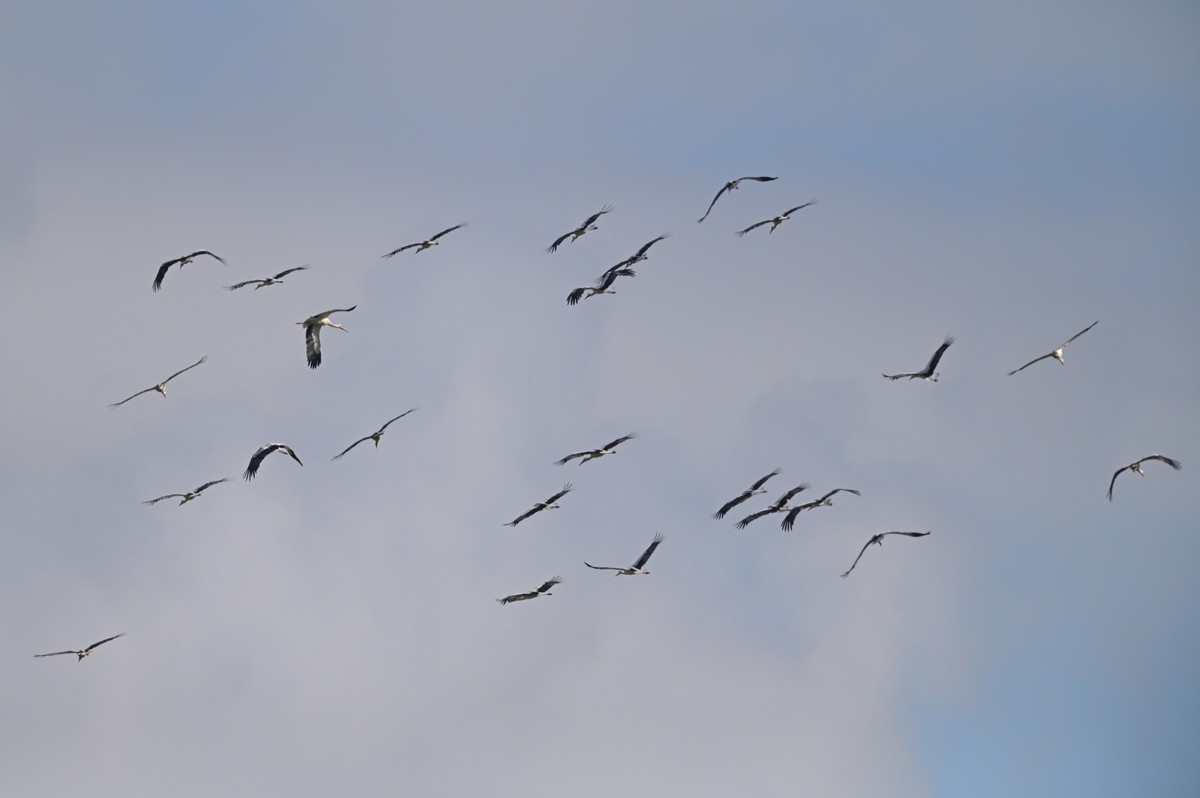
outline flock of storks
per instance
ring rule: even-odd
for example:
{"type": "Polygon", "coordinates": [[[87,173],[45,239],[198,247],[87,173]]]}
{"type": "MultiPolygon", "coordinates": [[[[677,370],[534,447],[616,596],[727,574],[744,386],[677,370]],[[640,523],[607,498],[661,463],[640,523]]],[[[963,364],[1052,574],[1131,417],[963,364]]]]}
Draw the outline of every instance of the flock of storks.
{"type": "MultiPolygon", "coordinates": [[[[791,500],[811,486],[805,481],[788,490],[768,506],[748,514],[736,523],[738,530],[767,515],[784,514],[780,529],[791,531],[800,513],[832,505],[832,498],[840,492],[860,496],[859,489],[836,487],[813,501],[792,505],[791,500]]],[[[608,268],[593,285],[572,289],[566,302],[574,307],[583,299],[614,292],[611,288],[619,277],[635,277],[634,265],[646,259],[651,247],[670,236],[664,233],[643,245],[633,255],[608,268]]],[[[355,311],[356,305],[315,314],[296,324],[304,327],[307,365],[314,370],[322,363],[320,335],[323,326],[345,331],[345,327],[330,320],[331,315],[355,311]]],[[[935,382],[940,378],[936,368],[955,337],[947,336],[921,371],[882,375],[888,380],[917,379],[935,382]]],[[[630,566],[599,566],[584,562],[589,569],[614,571],[614,575],[647,575],[646,564],[665,538],[658,533],[642,554],[630,566]]],[[[598,228],[598,220],[615,209],[607,205],[586,218],[582,224],[556,238],[545,250],[548,254],[598,228]]],[[[579,465],[616,453],[617,447],[637,436],[629,433],[597,448],[570,453],[554,464],[561,466],[578,459],[579,465]]],[[[269,443],[255,450],[242,477],[248,481],[254,479],[266,457],[277,451],[286,454],[298,464],[303,465],[295,451],[284,443],[269,443]]],[[[765,484],[782,471],[776,468],[719,508],[713,517],[721,520],[734,508],[766,492],[765,484]]],[[[158,293],[171,266],[184,267],[203,255],[225,264],[225,260],[209,250],[199,250],[161,263],[154,278],[151,289],[158,293]]],[[[1106,493],[1110,502],[1117,477],[1126,470],[1144,476],[1143,463],[1157,460],[1178,471],[1182,464],[1167,456],[1153,453],[1115,471],[1106,493]]],[[[574,489],[570,483],[504,525],[514,527],[538,513],[560,507],[557,502],[574,489]]],[[[388,259],[410,249],[419,253],[438,245],[443,237],[465,226],[465,222],[445,229],[427,239],[395,248],[381,256],[388,259]]],[[[871,545],[881,545],[887,536],[925,537],[930,531],[888,531],[871,535],[842,577],[848,577],[871,545]]],[[[159,382],[109,406],[115,408],[151,391],[166,396],[166,384],[208,361],[206,356],[159,382]]],[[[281,284],[286,276],[310,268],[298,265],[267,277],[244,281],[226,287],[230,292],[253,284],[256,289],[281,284]]],[[[557,576],[528,591],[497,599],[502,605],[551,595],[550,590],[563,581],[557,576]]],[[[210,487],[231,481],[228,477],[207,482],[185,493],[171,493],[143,502],[150,506],[167,499],[180,498],[179,506],[194,500],[210,487]]],[[[738,237],[769,224],[771,233],[796,212],[815,204],[815,199],[793,207],[778,215],[734,232],[738,237]]],[[[1040,361],[1051,358],[1064,365],[1063,349],[1094,327],[1097,320],[1052,350],[1007,373],[1011,376],[1040,361]]],[[[416,411],[414,407],[385,422],[377,431],[355,441],[331,459],[336,461],[367,440],[377,447],[388,426],[416,411]]],[[[743,181],[766,182],[777,180],[772,176],[745,176],[723,184],[698,222],[705,222],[722,195],[737,189],[743,181]]],[[[123,636],[121,632],[78,650],[65,650],[33,655],[43,657],[73,654],[81,661],[99,646],[123,636]]]]}

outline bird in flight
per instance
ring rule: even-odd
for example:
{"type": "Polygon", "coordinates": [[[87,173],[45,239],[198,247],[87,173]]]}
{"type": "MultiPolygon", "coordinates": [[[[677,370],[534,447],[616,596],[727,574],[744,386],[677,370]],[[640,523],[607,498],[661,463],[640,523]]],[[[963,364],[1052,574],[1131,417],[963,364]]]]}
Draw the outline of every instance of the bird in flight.
{"type": "Polygon", "coordinates": [[[636,251],[634,255],[609,268],[606,273],[624,269],[647,259],[649,249],[655,244],[670,237],[670,234],[662,234],[648,242],[636,251]]]}
{"type": "Polygon", "coordinates": [[[262,461],[270,454],[278,450],[284,451],[288,455],[300,465],[304,465],[293,450],[285,444],[281,443],[272,443],[259,448],[253,455],[243,476],[246,481],[252,480],[257,474],[262,461]]]}
{"type": "Polygon", "coordinates": [[[791,531],[797,516],[801,512],[819,507],[825,507],[832,506],[831,497],[840,492],[847,492],[857,496],[861,496],[861,492],[855,489],[837,488],[816,500],[799,505],[790,509],[781,524],[781,528],[785,531],[791,531]]]}
{"type": "Polygon", "coordinates": [[[1035,363],[1048,358],[1055,358],[1060,364],[1065,365],[1063,354],[1065,347],[1098,324],[1098,320],[1074,335],[1054,350],[1029,362],[1022,366],[1008,373],[1009,377],[1013,375],[1035,363]]]}
{"type": "Polygon", "coordinates": [[[900,535],[912,537],[921,537],[929,535],[930,531],[922,532],[892,531],[874,534],[863,547],[853,563],[849,569],[840,576],[845,579],[854,569],[862,555],[873,544],[877,544],[881,546],[885,537],[889,535],[900,535]]]}
{"type": "Polygon", "coordinates": [[[561,490],[544,501],[538,502],[531,509],[505,525],[514,527],[522,521],[539,512],[545,510],[556,509],[560,506],[554,502],[573,490],[572,484],[568,483],[561,490]]]}
{"type": "Polygon", "coordinates": [[[573,306],[578,304],[581,300],[602,294],[615,294],[611,287],[618,277],[636,277],[636,271],[630,268],[608,269],[597,282],[595,286],[580,287],[572,290],[567,297],[567,304],[573,306]]]}
{"type": "Polygon", "coordinates": [[[797,494],[809,488],[810,484],[806,482],[793,488],[784,494],[775,502],[766,508],[750,515],[737,522],[736,527],[742,529],[755,520],[766,515],[780,512],[784,512],[789,510],[788,502],[797,494]]]}
{"type": "Polygon", "coordinates": [[[296,323],[303,326],[305,331],[307,362],[310,368],[315,369],[321,365],[322,360],[320,338],[320,331],[322,327],[329,327],[349,332],[344,326],[330,321],[329,317],[333,314],[339,312],[350,312],[356,309],[357,305],[342,309],[334,309],[311,316],[305,320],[296,323]]]}
{"type": "Polygon", "coordinates": [[[427,240],[406,245],[393,250],[383,255],[382,258],[389,258],[397,254],[406,250],[416,248],[418,253],[439,244],[438,239],[452,232],[465,226],[466,222],[446,229],[439,232],[427,240]]]}
{"type": "Polygon", "coordinates": [[[556,576],[532,591],[510,595],[496,600],[503,605],[514,602],[527,600],[537,598],[541,596],[551,596],[550,589],[561,583],[562,579],[556,576]]]}
{"type": "Polygon", "coordinates": [[[162,263],[158,270],[152,285],[152,289],[156,292],[160,290],[167,271],[172,266],[177,265],[181,268],[190,263],[198,256],[205,255],[212,257],[224,265],[226,260],[207,250],[200,250],[162,263]]]}
{"type": "Polygon", "coordinates": [[[99,646],[123,636],[126,633],[122,633],[106,638],[95,643],[82,650],[67,650],[33,655],[37,658],[71,654],[78,656],[77,662],[89,655],[91,651],[99,646]]]}
{"type": "Polygon", "coordinates": [[[740,504],[755,495],[767,492],[762,486],[773,477],[781,473],[781,469],[778,468],[753,483],[750,488],[724,505],[714,514],[713,518],[718,520],[723,518],[732,508],[740,504]]]}
{"type": "Polygon", "coordinates": [[[1141,464],[1150,460],[1157,460],[1163,462],[1175,470],[1180,470],[1182,466],[1179,462],[1171,458],[1158,454],[1154,454],[1144,457],[1129,465],[1119,469],[1114,473],[1107,492],[1108,501],[1112,502],[1112,493],[1117,477],[1123,472],[1127,470],[1138,474],[1145,477],[1145,473],[1142,468],[1141,464]]]}
{"type": "Polygon", "coordinates": [[[248,285],[255,284],[255,291],[266,286],[282,284],[282,278],[294,272],[308,269],[308,266],[301,266],[287,269],[267,278],[256,279],[240,282],[231,286],[227,286],[226,290],[233,291],[239,289],[248,285]]]}
{"type": "Polygon", "coordinates": [[[788,220],[793,213],[799,210],[810,206],[816,203],[816,199],[798,206],[794,207],[775,217],[755,223],[744,229],[736,232],[739,237],[744,235],[754,229],[767,224],[772,224],[768,234],[773,232],[779,225],[788,220]]]}
{"type": "Polygon", "coordinates": [[[702,223],[708,216],[718,199],[725,193],[729,191],[736,190],[741,182],[747,180],[762,182],[774,181],[778,177],[758,176],[747,176],[727,182],[716,194],[705,213],[697,222],[702,223]]]}
{"type": "Polygon", "coordinates": [[[183,373],[200,365],[207,361],[207,356],[203,356],[199,361],[175,373],[156,385],[142,390],[123,400],[109,405],[110,408],[114,408],[124,404],[134,398],[143,394],[153,391],[157,391],[165,398],[166,391],[165,390],[166,384],[183,373]]]}
{"type": "Polygon", "coordinates": [[[609,213],[613,211],[613,207],[609,205],[605,205],[601,210],[591,215],[578,227],[573,230],[566,233],[556,239],[546,250],[547,254],[556,252],[558,247],[569,237],[571,243],[588,232],[597,230],[598,228],[595,223],[601,215],[609,213]]]}
{"type": "Polygon", "coordinates": [[[598,570],[610,570],[615,571],[615,576],[624,575],[633,575],[650,574],[644,567],[658,546],[663,542],[664,538],[662,534],[657,534],[652,542],[632,566],[624,567],[595,566],[585,561],[585,565],[590,568],[598,570]]]}
{"type": "Polygon", "coordinates": [[[147,505],[153,505],[163,500],[170,498],[181,498],[179,506],[199,497],[202,492],[208,488],[224,482],[230,481],[230,477],[208,482],[187,493],[180,494],[176,493],[164,495],[154,499],[142,502],[147,505]]]}
{"type": "Polygon", "coordinates": [[[415,411],[418,408],[413,408],[391,419],[383,425],[380,429],[368,436],[361,438],[352,444],[340,453],[332,458],[332,460],[338,460],[358,445],[369,440],[373,440],[376,448],[378,447],[381,438],[389,425],[415,411]]]}
{"type": "Polygon", "coordinates": [[[940,375],[935,371],[940,360],[947,349],[953,344],[955,340],[953,336],[947,336],[943,343],[940,345],[924,368],[920,371],[916,372],[891,375],[884,374],[882,376],[890,380],[896,380],[907,377],[909,380],[917,378],[929,381],[937,381],[940,375]]]}
{"type": "Polygon", "coordinates": [[[636,434],[630,434],[614,440],[597,449],[581,451],[570,454],[555,463],[560,466],[574,459],[581,458],[579,466],[593,459],[597,459],[607,455],[614,454],[616,447],[623,443],[636,437],[636,434]]]}

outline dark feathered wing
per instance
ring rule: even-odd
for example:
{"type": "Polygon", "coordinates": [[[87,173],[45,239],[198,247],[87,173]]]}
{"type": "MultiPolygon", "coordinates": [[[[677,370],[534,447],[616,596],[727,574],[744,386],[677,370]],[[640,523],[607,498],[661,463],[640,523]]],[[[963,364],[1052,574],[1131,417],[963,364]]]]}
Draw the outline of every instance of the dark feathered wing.
{"type": "Polygon", "coordinates": [[[633,567],[639,569],[643,568],[659,545],[663,542],[664,538],[662,534],[657,534],[652,542],[635,563],[633,567]]]}

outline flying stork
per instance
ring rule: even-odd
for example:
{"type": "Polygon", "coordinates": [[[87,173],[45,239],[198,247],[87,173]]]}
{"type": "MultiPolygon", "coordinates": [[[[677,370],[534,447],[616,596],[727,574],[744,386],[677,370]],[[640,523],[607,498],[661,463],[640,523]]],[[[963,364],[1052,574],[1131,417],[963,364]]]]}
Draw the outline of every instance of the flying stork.
{"type": "Polygon", "coordinates": [[[503,605],[518,601],[522,601],[537,598],[541,596],[551,596],[550,589],[562,582],[561,577],[556,576],[532,591],[510,595],[496,600],[503,605]]]}
{"type": "Polygon", "coordinates": [[[578,304],[580,300],[593,297],[602,294],[615,294],[611,287],[618,277],[636,277],[636,271],[630,268],[612,268],[605,272],[595,285],[576,288],[569,293],[567,299],[567,304],[573,306],[578,304]]]}
{"type": "Polygon", "coordinates": [[[153,505],[163,500],[170,498],[181,498],[179,505],[180,506],[199,497],[202,492],[208,488],[224,482],[230,481],[230,478],[224,478],[217,480],[208,482],[196,488],[192,491],[181,494],[177,493],[169,494],[150,500],[142,502],[147,505],[153,505]]]}
{"type": "Polygon", "coordinates": [[[723,518],[732,508],[740,504],[755,495],[766,493],[766,491],[762,486],[773,477],[781,473],[781,469],[778,468],[753,483],[751,487],[738,496],[728,502],[724,505],[714,514],[713,518],[718,520],[723,518]]]}
{"type": "Polygon", "coordinates": [[[894,531],[874,534],[863,547],[850,568],[840,576],[845,579],[854,569],[862,555],[873,544],[877,544],[881,546],[885,537],[889,535],[900,535],[912,537],[921,537],[929,535],[930,531],[920,532],[894,531]]]}
{"type": "Polygon", "coordinates": [[[409,249],[416,248],[418,253],[439,244],[438,239],[452,232],[465,226],[466,222],[446,229],[439,232],[430,238],[424,241],[412,243],[395,249],[390,252],[383,255],[382,258],[389,258],[399,253],[409,249]]]}
{"type": "Polygon", "coordinates": [[[755,223],[744,229],[736,232],[736,235],[740,237],[754,229],[767,224],[772,224],[768,234],[773,232],[779,225],[788,220],[793,213],[799,210],[810,206],[816,203],[816,199],[798,206],[794,207],[775,217],[755,223]]]}
{"type": "Polygon", "coordinates": [[[383,425],[380,429],[373,433],[356,441],[340,453],[332,458],[332,460],[338,460],[358,445],[369,440],[373,440],[376,448],[378,447],[381,438],[389,425],[415,411],[418,408],[413,408],[391,419],[383,425]]]}
{"type": "Polygon", "coordinates": [[[1013,375],[1035,363],[1051,357],[1057,360],[1061,365],[1065,365],[1063,351],[1067,345],[1084,334],[1098,324],[1098,320],[1074,335],[1050,353],[1043,355],[1008,373],[1009,377],[1013,375]]]}
{"type": "Polygon", "coordinates": [[[644,567],[656,549],[664,539],[663,534],[657,534],[652,542],[632,566],[624,567],[595,566],[585,561],[585,565],[590,568],[598,570],[610,570],[615,571],[615,576],[624,575],[635,575],[650,574],[644,567]]]}
{"type": "Polygon", "coordinates": [[[945,351],[953,344],[955,340],[953,336],[947,336],[944,341],[938,348],[924,368],[921,371],[909,373],[903,373],[892,375],[883,374],[882,376],[893,381],[903,378],[913,379],[918,378],[928,381],[938,381],[939,374],[935,371],[940,360],[945,351]]]}
{"type": "Polygon", "coordinates": [[[156,385],[142,390],[123,400],[109,405],[110,408],[114,408],[124,404],[134,398],[143,394],[153,391],[157,391],[165,398],[165,387],[171,380],[187,371],[200,365],[207,361],[207,356],[203,356],[199,361],[175,373],[156,385]]]}
{"type": "Polygon", "coordinates": [[[735,526],[739,529],[744,529],[748,524],[761,517],[770,514],[788,511],[790,509],[788,503],[792,497],[810,487],[810,483],[804,482],[788,491],[772,504],[765,509],[755,512],[739,521],[735,526]]]}
{"type": "Polygon", "coordinates": [[[339,312],[350,312],[356,309],[357,305],[342,309],[333,309],[311,316],[305,320],[296,323],[303,326],[305,331],[307,362],[310,368],[315,369],[321,365],[322,360],[320,338],[320,331],[322,327],[329,327],[349,332],[344,326],[332,322],[329,318],[332,314],[339,312]]]}
{"type": "Polygon", "coordinates": [[[840,492],[847,492],[857,496],[861,496],[861,492],[855,489],[837,488],[816,500],[799,505],[790,509],[787,515],[781,523],[781,528],[785,531],[791,531],[796,518],[800,512],[821,507],[827,507],[832,506],[831,497],[840,492]]]}
{"type": "Polygon", "coordinates": [[[1179,462],[1171,458],[1158,454],[1154,454],[1142,458],[1135,462],[1118,470],[1114,473],[1107,492],[1108,501],[1112,502],[1112,492],[1117,477],[1123,472],[1127,470],[1138,474],[1145,477],[1145,473],[1140,464],[1150,460],[1157,460],[1163,462],[1169,466],[1176,470],[1180,470],[1182,466],[1179,462]]]}
{"type": "Polygon", "coordinates": [[[123,636],[126,633],[122,633],[109,637],[92,644],[84,649],[80,650],[66,650],[34,655],[35,658],[48,657],[62,655],[73,654],[78,657],[77,662],[82,661],[91,651],[99,646],[123,636]]]}
{"type": "Polygon", "coordinates": [[[203,255],[210,256],[223,264],[227,263],[224,259],[207,250],[200,250],[162,263],[158,270],[152,285],[152,289],[156,292],[160,290],[167,271],[172,266],[177,265],[181,268],[190,263],[197,257],[203,255]]]}
{"type": "Polygon", "coordinates": [[[300,465],[304,465],[293,450],[285,444],[281,443],[272,443],[263,446],[256,451],[252,457],[246,470],[242,477],[247,481],[254,479],[263,460],[270,454],[278,450],[282,450],[300,465]]]}
{"type": "Polygon", "coordinates": [[[597,449],[581,451],[570,454],[555,463],[560,466],[574,459],[581,458],[579,466],[593,459],[597,459],[607,455],[614,454],[616,447],[623,443],[636,437],[636,432],[614,440],[597,449]]]}
{"type": "Polygon", "coordinates": [[[282,284],[282,278],[291,273],[308,269],[308,266],[301,266],[287,269],[267,278],[256,279],[240,282],[231,286],[227,286],[226,290],[233,291],[252,284],[256,284],[255,291],[266,286],[282,284]]]}
{"type": "Polygon", "coordinates": [[[556,509],[560,506],[554,502],[573,490],[572,484],[568,483],[561,490],[544,501],[538,502],[532,508],[509,523],[503,524],[506,526],[514,527],[524,520],[535,514],[544,510],[556,509]]]}
{"type": "Polygon", "coordinates": [[[670,237],[670,233],[660,235],[645,244],[636,251],[634,255],[609,268],[608,272],[623,269],[631,266],[648,258],[648,252],[651,247],[658,242],[670,237]]]}
{"type": "Polygon", "coordinates": [[[611,212],[614,210],[612,206],[606,204],[600,211],[595,213],[590,216],[578,227],[573,230],[566,233],[556,239],[545,251],[548,253],[555,253],[557,249],[567,238],[571,238],[571,243],[588,232],[597,230],[598,226],[595,223],[600,216],[611,212]]]}
{"type": "Polygon", "coordinates": [[[762,182],[774,181],[778,177],[758,176],[748,176],[729,181],[719,190],[707,209],[705,214],[697,222],[702,223],[708,216],[718,199],[726,192],[736,190],[741,182],[747,180],[762,182]]]}

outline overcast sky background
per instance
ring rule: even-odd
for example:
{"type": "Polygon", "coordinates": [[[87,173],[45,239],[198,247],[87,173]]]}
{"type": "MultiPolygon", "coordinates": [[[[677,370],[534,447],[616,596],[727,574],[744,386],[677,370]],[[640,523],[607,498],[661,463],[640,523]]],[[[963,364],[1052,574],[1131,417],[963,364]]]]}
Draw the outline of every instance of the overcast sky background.
{"type": "Polygon", "coordinates": [[[1200,784],[1199,414],[1200,10],[1192,3],[616,3],[589,4],[51,3],[0,3],[0,295],[5,301],[0,550],[0,793],[13,796],[414,795],[964,796],[1194,796],[1200,784]],[[740,532],[710,514],[775,466],[784,469],[747,513],[801,481],[863,491],[801,517],[791,534],[768,517],[740,532]],[[660,233],[671,233],[616,293],[567,307],[564,296],[660,233]],[[306,465],[273,454],[253,483],[220,484],[186,507],[140,502],[241,472],[258,446],[289,442],[306,465]],[[299,319],[358,303],[324,339],[325,364],[308,370],[299,319]],[[920,369],[946,334],[956,335],[937,383],[884,381],[879,374],[920,369]],[[666,536],[643,578],[613,578],[582,563],[630,564],[659,531],[666,536]],[[1114,469],[1158,451],[1184,463],[1119,478],[1111,505],[1103,496],[1114,469]],[[618,455],[579,467],[553,461],[632,431],[618,455]],[[158,295],[149,290],[158,263],[198,248],[226,257],[170,270],[158,295]],[[598,230],[548,256],[542,249],[608,202],[598,230]],[[873,532],[932,529],[927,539],[890,539],[839,578],[873,532]],[[813,198],[819,201],[770,234],[732,232],[813,198]],[[695,223],[725,180],[761,173],[780,177],[724,195],[702,226],[695,223]],[[308,263],[282,286],[229,293],[220,287],[308,263]],[[209,363],[115,410],[107,406],[206,355],[209,363]],[[1099,318],[1065,357],[1005,376],[1099,318]],[[553,597],[501,607],[494,601],[558,575],[553,597]],[[125,631],[82,663],[31,654],[80,646],[125,631]],[[331,456],[412,406],[421,409],[334,464],[331,456]],[[560,509],[501,526],[570,480],[560,509]],[[465,221],[430,252],[379,255],[465,221]]]}

